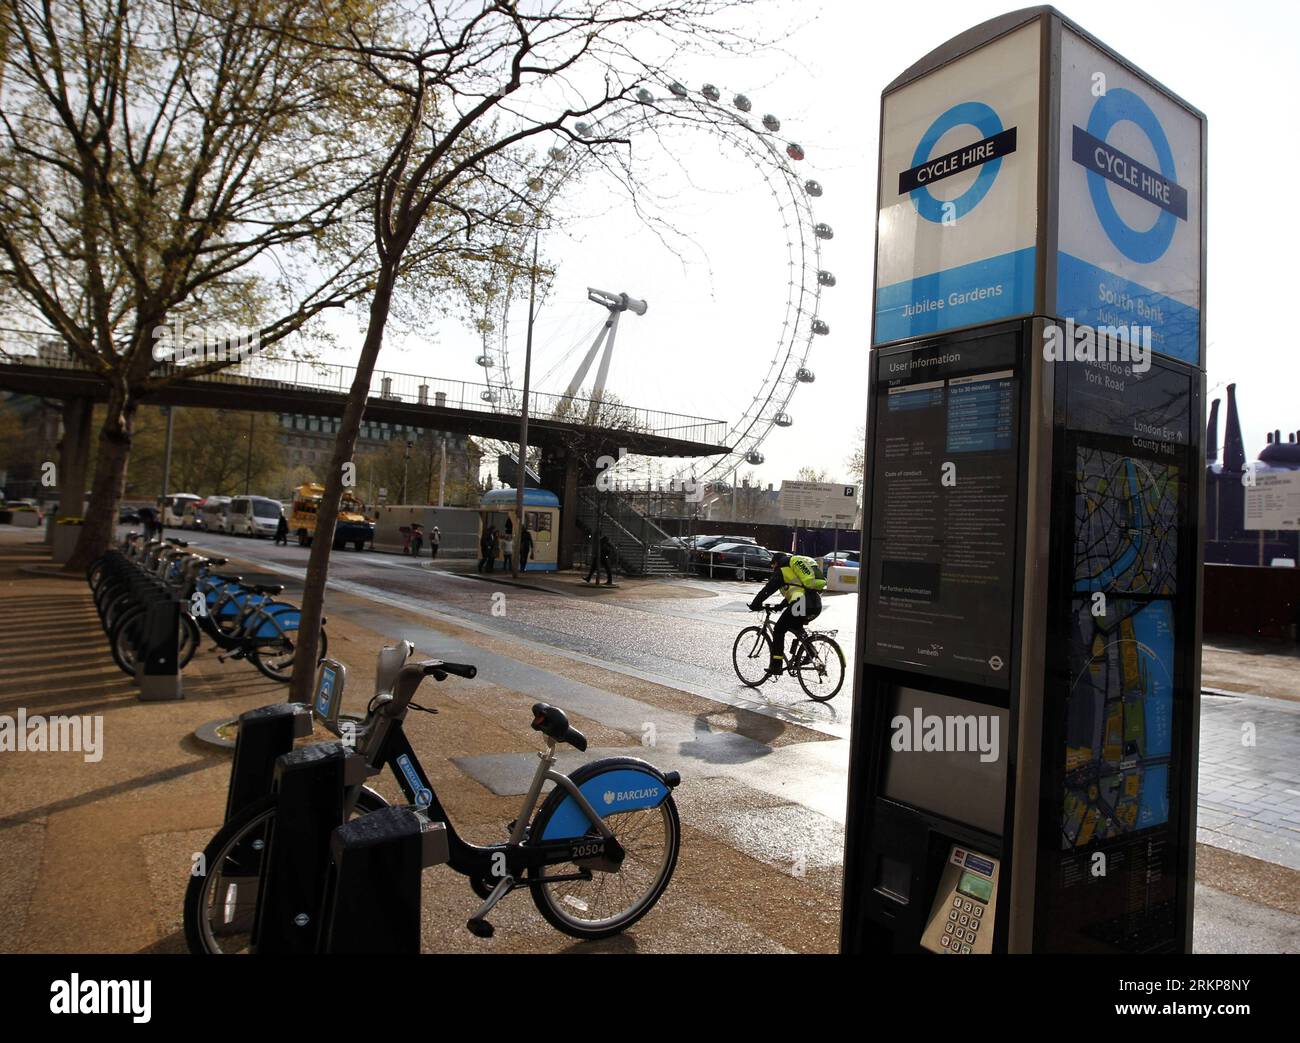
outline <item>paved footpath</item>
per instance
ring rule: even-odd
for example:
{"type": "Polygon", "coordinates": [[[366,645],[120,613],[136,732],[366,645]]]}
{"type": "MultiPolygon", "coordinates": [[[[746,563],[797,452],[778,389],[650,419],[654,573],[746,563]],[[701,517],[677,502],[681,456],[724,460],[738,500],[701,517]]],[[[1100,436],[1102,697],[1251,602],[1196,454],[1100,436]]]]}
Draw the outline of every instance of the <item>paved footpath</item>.
{"type": "MultiPolygon", "coordinates": [[[[614,951],[834,951],[837,935],[847,743],[824,722],[699,694],[707,687],[655,682],[645,670],[493,627],[491,614],[452,613],[434,596],[420,609],[353,579],[331,589],[328,607],[331,653],[349,664],[351,693],[366,691],[376,648],[396,638],[411,638],[419,655],[474,661],[481,669],[476,681],[438,684],[420,698],[443,711],[436,717],[412,715],[411,736],[459,828],[475,841],[491,839],[513,815],[536,756],[527,707],[541,698],[562,705],[592,742],[586,757],[632,752],[683,773],[677,796],[685,832],[677,877],[659,907],[629,934],[591,947],[614,951]]],[[[43,557],[36,545],[0,537],[0,712],[103,713],[107,754],[95,765],[67,753],[0,757],[0,949],[23,951],[179,951],[180,896],[189,859],[220,823],[230,760],[187,737],[198,724],[283,698],[284,691],[242,663],[219,664],[205,651],[185,673],[185,702],[141,705],[126,677],[112,667],[83,583],[22,572],[43,557]],[[87,865],[112,866],[113,872],[86,872],[87,865]]],[[[1198,951],[1299,951],[1300,885],[1287,790],[1300,790],[1289,773],[1300,760],[1300,703],[1226,695],[1204,701],[1196,940],[1198,951]],[[1254,724],[1255,746],[1241,745],[1242,724],[1254,724]]],[[[558,951],[572,944],[546,927],[523,894],[503,902],[492,941],[474,940],[462,927],[474,900],[461,879],[446,869],[426,872],[423,945],[426,951],[558,951]]],[[[247,556],[263,564],[264,548],[245,543],[247,556]]]]}

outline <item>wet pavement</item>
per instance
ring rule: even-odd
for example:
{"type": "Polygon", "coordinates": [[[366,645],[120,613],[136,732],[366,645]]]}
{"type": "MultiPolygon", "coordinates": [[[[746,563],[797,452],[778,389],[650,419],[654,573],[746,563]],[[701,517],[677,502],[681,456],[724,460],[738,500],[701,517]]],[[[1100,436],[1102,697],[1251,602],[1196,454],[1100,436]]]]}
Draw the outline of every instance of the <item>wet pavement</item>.
{"type": "MultiPolygon", "coordinates": [[[[599,733],[584,756],[569,750],[559,762],[566,770],[591,757],[637,753],[692,782],[678,791],[684,815],[713,839],[797,882],[809,874],[827,889],[836,886],[842,849],[852,679],[830,705],[813,704],[789,679],[754,692],[738,684],[729,661],[735,633],[756,618],[746,610],[757,584],[693,579],[636,584],[600,593],[554,581],[545,591],[511,583],[509,575],[483,578],[463,573],[467,563],[419,562],[391,555],[342,551],[332,557],[330,591],[362,599],[334,598],[328,611],[443,657],[478,663],[479,681],[447,689],[447,697],[481,709],[485,692],[507,692],[498,708],[507,727],[535,700],[555,702],[599,733]],[[643,750],[616,745],[626,736],[642,736],[643,750]],[[701,698],[674,705],[672,694],[690,693],[701,698]]],[[[1199,842],[1217,854],[1198,875],[1197,946],[1198,951],[1295,951],[1300,908],[1295,881],[1300,800],[1300,702],[1225,694],[1206,694],[1202,714],[1199,842]]],[[[522,794],[535,766],[534,754],[491,747],[451,759],[456,769],[502,800],[522,794]]],[[[308,551],[233,537],[200,535],[193,543],[284,577],[288,596],[301,587],[308,551]]],[[[852,656],[855,597],[830,598],[814,629],[838,629],[841,644],[852,656]]]]}
{"type": "MultiPolygon", "coordinates": [[[[770,682],[757,692],[739,684],[731,664],[732,647],[739,630],[762,619],[746,607],[760,587],[756,582],[698,579],[672,581],[683,589],[683,596],[640,596],[635,587],[585,596],[534,589],[512,582],[508,573],[492,577],[463,574],[464,563],[420,562],[387,553],[336,551],[331,558],[330,589],[365,596],[388,604],[574,653],[600,665],[794,723],[843,739],[850,734],[851,676],[835,699],[823,705],[809,699],[792,679],[770,682]]],[[[308,549],[246,538],[195,534],[190,542],[225,556],[236,557],[300,583],[305,574],[308,549]]],[[[854,642],[856,599],[853,595],[826,595],[822,614],[809,629],[838,631],[837,639],[850,661],[854,642]]]]}

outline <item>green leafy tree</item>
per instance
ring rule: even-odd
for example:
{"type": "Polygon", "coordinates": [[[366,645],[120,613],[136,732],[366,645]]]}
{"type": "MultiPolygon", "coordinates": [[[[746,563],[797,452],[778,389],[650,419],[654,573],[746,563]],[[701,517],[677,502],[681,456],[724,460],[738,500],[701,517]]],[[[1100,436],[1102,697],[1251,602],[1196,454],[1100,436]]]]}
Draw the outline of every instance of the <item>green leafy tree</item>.
{"type": "Polygon", "coordinates": [[[69,359],[102,382],[107,399],[95,454],[91,505],[68,569],[82,569],[111,539],[141,402],[174,381],[227,367],[232,360],[207,358],[187,367],[168,360],[164,332],[188,324],[214,338],[234,332],[244,344],[267,348],[305,329],[321,311],[364,293],[373,284],[374,264],[353,245],[368,216],[363,202],[374,182],[374,82],[336,56],[345,36],[367,32],[385,0],[286,0],[270,5],[254,0],[9,0],[0,7],[0,73],[5,103],[0,115],[0,285],[18,302],[27,324],[56,337],[69,359]]]}

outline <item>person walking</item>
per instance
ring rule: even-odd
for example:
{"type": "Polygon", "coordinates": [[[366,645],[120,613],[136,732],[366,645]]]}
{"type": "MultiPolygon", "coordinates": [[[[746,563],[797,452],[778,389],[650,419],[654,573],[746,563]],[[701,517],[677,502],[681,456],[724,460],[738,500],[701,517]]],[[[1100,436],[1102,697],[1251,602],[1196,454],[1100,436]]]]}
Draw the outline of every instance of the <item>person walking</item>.
{"type": "Polygon", "coordinates": [[[411,527],[411,552],[414,557],[419,558],[423,542],[423,533],[422,526],[418,523],[413,523],[411,527]]]}
{"type": "Polygon", "coordinates": [[[489,573],[494,571],[495,558],[497,549],[497,532],[494,526],[488,526],[485,530],[480,542],[481,557],[478,569],[479,573],[489,573]]]}
{"type": "Polygon", "coordinates": [[[603,569],[607,578],[607,585],[613,586],[612,577],[613,548],[608,536],[601,535],[592,557],[591,567],[583,582],[590,582],[592,576],[596,575],[596,585],[600,585],[599,574],[603,569]]]}
{"type": "Polygon", "coordinates": [[[502,541],[503,566],[506,571],[511,571],[513,566],[513,538],[508,527],[502,541]]]}
{"type": "Polygon", "coordinates": [[[519,553],[519,572],[525,572],[527,568],[527,562],[532,553],[533,547],[533,542],[531,532],[526,526],[521,531],[519,553]]]}
{"type": "Polygon", "coordinates": [[[275,544],[279,544],[288,545],[288,537],[289,527],[283,509],[280,509],[274,541],[275,544]]]}
{"type": "Polygon", "coordinates": [[[138,509],[137,515],[144,529],[144,537],[146,542],[153,540],[156,534],[161,536],[161,526],[158,522],[158,513],[155,508],[146,505],[138,509]]]}
{"type": "Polygon", "coordinates": [[[439,527],[435,524],[430,531],[430,543],[431,559],[436,559],[440,544],[441,536],[439,527]]]}

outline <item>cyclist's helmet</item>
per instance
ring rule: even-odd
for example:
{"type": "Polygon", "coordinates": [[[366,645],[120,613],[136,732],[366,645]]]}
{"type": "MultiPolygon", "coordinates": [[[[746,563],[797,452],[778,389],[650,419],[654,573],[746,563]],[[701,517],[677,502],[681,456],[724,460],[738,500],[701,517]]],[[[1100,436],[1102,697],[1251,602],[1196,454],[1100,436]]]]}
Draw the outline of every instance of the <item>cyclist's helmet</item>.
{"type": "Polygon", "coordinates": [[[778,552],[773,555],[772,562],[773,569],[779,569],[788,566],[790,561],[790,554],[782,552],[778,552]]]}

